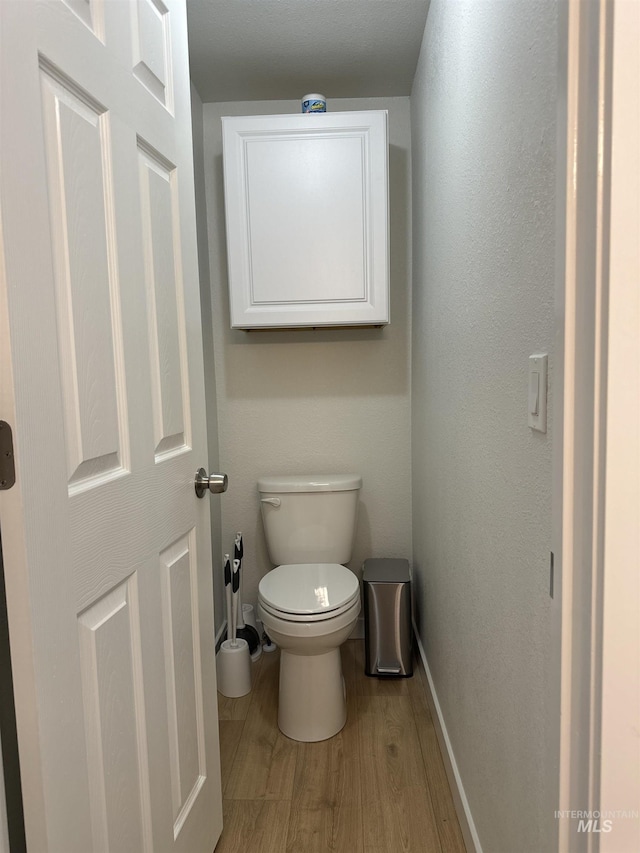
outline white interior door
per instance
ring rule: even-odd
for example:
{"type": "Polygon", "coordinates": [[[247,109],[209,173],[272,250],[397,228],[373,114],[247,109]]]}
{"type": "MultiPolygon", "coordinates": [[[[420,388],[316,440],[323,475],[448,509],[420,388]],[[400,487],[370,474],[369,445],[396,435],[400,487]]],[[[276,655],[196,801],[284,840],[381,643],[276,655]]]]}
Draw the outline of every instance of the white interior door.
{"type": "Polygon", "coordinates": [[[197,270],[185,0],[1,0],[0,5],[0,295],[1,417],[14,427],[17,485],[0,493],[0,507],[28,847],[32,851],[132,851],[212,852],[222,827],[216,700],[209,505],[194,495],[194,471],[206,463],[204,392],[197,270]]]}

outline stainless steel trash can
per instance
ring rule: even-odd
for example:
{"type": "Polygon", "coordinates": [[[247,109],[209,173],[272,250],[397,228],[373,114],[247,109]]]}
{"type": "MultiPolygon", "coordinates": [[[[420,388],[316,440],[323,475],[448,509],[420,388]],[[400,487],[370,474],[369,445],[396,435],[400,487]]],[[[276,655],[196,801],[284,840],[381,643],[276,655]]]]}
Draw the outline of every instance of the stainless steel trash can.
{"type": "Polygon", "coordinates": [[[365,624],[365,674],[369,676],[395,676],[408,677],[413,675],[411,605],[411,584],[408,560],[388,558],[373,558],[365,560],[363,568],[363,589],[365,624]]]}

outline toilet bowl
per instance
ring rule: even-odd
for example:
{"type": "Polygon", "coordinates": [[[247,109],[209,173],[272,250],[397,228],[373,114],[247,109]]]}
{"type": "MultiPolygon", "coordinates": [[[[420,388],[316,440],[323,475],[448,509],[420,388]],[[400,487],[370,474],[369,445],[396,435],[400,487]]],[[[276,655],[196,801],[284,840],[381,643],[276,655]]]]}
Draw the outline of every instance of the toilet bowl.
{"type": "Polygon", "coordinates": [[[259,585],[258,610],[268,634],[281,648],[278,723],[280,730],[291,739],[308,742],[324,740],[340,732],[346,721],[346,698],[341,666],[340,646],[350,635],[361,609],[358,579],[350,570],[339,564],[304,564],[279,566],[264,577],[259,585]]]}
{"type": "Polygon", "coordinates": [[[346,693],[341,664],[340,646],[351,634],[361,609],[359,580],[344,564],[350,557],[355,527],[357,496],[361,483],[359,475],[335,475],[328,477],[264,477],[258,483],[269,555],[289,559],[268,572],[259,583],[258,613],[267,633],[281,648],[278,724],[281,731],[290,738],[306,742],[325,740],[340,731],[346,722],[346,693]]]}

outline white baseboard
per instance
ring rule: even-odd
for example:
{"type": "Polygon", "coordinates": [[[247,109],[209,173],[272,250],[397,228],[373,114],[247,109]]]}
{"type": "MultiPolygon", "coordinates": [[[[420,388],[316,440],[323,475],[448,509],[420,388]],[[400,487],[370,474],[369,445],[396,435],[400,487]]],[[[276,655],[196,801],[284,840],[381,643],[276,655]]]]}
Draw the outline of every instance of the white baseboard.
{"type": "Polygon", "coordinates": [[[429,703],[433,712],[433,717],[438,740],[462,833],[468,853],[482,853],[482,849],[462,782],[435,689],[423,646],[414,622],[413,626],[415,638],[427,678],[430,695],[429,703]]]}

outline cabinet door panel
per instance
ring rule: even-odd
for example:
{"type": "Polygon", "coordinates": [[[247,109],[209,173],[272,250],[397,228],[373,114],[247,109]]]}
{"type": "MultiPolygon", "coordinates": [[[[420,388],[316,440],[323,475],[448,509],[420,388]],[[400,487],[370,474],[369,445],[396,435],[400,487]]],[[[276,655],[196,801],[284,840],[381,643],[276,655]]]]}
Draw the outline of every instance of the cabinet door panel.
{"type": "Polygon", "coordinates": [[[305,115],[224,118],[224,154],[231,313],[231,326],[241,328],[361,325],[380,325],[388,322],[388,240],[387,115],[385,111],[309,116],[305,115]]]}

